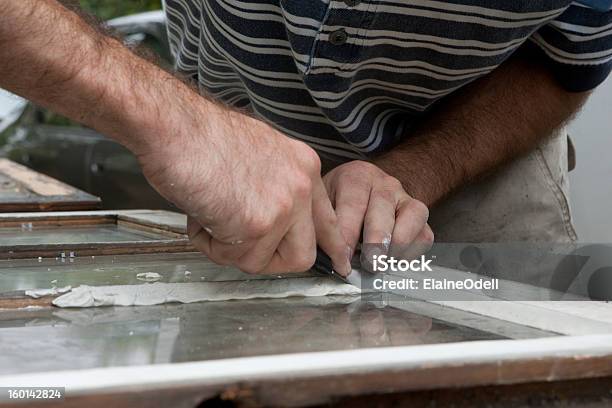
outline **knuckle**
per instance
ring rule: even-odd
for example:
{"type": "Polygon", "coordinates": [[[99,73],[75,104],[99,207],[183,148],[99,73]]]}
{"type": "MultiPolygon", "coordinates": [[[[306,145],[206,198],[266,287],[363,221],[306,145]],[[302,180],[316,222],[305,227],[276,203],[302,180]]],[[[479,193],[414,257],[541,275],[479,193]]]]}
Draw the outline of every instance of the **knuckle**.
{"type": "Polygon", "coordinates": [[[295,192],[296,197],[303,199],[308,197],[312,194],[312,190],[313,184],[311,178],[305,175],[300,176],[295,179],[293,187],[295,192]]]}
{"type": "Polygon", "coordinates": [[[433,243],[435,239],[435,235],[432,229],[428,226],[423,230],[422,234],[422,238],[423,242],[429,244],[433,244],[433,243]]]}
{"type": "Polygon", "coordinates": [[[367,173],[374,172],[379,169],[374,165],[371,163],[364,161],[360,160],[356,160],[356,161],[351,162],[347,165],[350,167],[352,171],[357,171],[363,173],[367,173]]]}
{"type": "Polygon", "coordinates": [[[266,218],[266,225],[269,231],[277,222],[281,222],[289,218],[294,206],[294,199],[289,195],[285,195],[278,198],[275,202],[272,215],[266,218]]]}
{"type": "Polygon", "coordinates": [[[403,190],[403,186],[402,184],[397,178],[390,176],[386,175],[388,176],[385,176],[384,181],[385,185],[394,190],[399,190],[399,189],[403,190]]]}
{"type": "Polygon", "coordinates": [[[429,217],[430,214],[429,209],[423,202],[417,200],[420,211],[426,223],[428,221],[429,217]]]}
{"type": "Polygon", "coordinates": [[[274,219],[269,216],[259,216],[250,219],[245,226],[245,234],[248,239],[257,239],[262,237],[266,235],[270,232],[274,225],[274,219]]]}
{"type": "Polygon", "coordinates": [[[368,162],[362,161],[352,161],[340,167],[338,176],[343,182],[352,183],[368,184],[379,170],[376,166],[368,162]]]}
{"type": "Polygon", "coordinates": [[[410,210],[414,213],[417,214],[424,219],[424,222],[428,222],[427,221],[429,217],[429,208],[422,202],[418,200],[414,199],[412,199],[409,203],[410,210]]]}
{"type": "Polygon", "coordinates": [[[321,162],[320,158],[314,149],[310,148],[307,144],[301,143],[303,144],[303,148],[300,154],[301,159],[307,169],[308,169],[309,173],[313,173],[320,174],[321,170],[321,162]]]}
{"type": "Polygon", "coordinates": [[[340,226],[340,225],[339,221],[337,217],[328,217],[330,218],[326,220],[326,224],[329,228],[329,230],[339,230],[340,226]]]}

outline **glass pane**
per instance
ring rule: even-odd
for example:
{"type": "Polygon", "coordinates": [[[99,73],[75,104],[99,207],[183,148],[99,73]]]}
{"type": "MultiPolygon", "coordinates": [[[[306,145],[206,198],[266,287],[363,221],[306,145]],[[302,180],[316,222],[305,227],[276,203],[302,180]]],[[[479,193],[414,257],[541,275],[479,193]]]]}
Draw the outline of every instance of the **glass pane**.
{"type": "Polygon", "coordinates": [[[184,305],[83,309],[48,309],[37,311],[0,313],[0,343],[4,352],[0,355],[0,374],[84,368],[198,361],[225,358],[316,351],[353,349],[367,347],[398,346],[465,341],[503,339],[500,335],[389,307],[380,308],[358,298],[327,297],[217,302],[184,305]]]}
{"type": "Polygon", "coordinates": [[[4,228],[0,228],[0,246],[31,245],[45,245],[52,244],[56,245],[71,244],[104,243],[159,240],[168,239],[166,236],[113,224],[73,226],[50,227],[48,226],[36,226],[26,222],[20,227],[4,228]]]}
{"type": "MultiPolygon", "coordinates": [[[[554,334],[502,321],[421,302],[402,302],[398,308],[371,301],[367,296],[329,296],[314,298],[267,299],[130,307],[107,307],[83,309],[61,309],[55,308],[0,311],[0,374],[85,368],[181,362],[288,353],[484,340],[545,337],[554,334]]],[[[278,277],[254,277],[230,268],[213,265],[203,255],[192,253],[94,257],[78,257],[64,262],[46,259],[39,262],[35,260],[0,261],[0,293],[31,288],[86,284],[95,285],[142,284],[135,276],[142,272],[158,272],[163,282],[208,281],[258,279],[278,279],[278,277]]]]}
{"type": "Polygon", "coordinates": [[[108,285],[141,284],[137,277],[139,273],[153,272],[161,275],[160,282],[194,282],[227,280],[268,279],[277,277],[271,277],[246,275],[233,268],[215,265],[204,256],[198,253],[170,254],[152,254],[109,256],[80,256],[77,252],[73,258],[66,252],[66,258],[54,258],[7,260],[0,261],[0,293],[29,289],[69,286],[77,286],[83,284],[97,286],[108,285]]]}

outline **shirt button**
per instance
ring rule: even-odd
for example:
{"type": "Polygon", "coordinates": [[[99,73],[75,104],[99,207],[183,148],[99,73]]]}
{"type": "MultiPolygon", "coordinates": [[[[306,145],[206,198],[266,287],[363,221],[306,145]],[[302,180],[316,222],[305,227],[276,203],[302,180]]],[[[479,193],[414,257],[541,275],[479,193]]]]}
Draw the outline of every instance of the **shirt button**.
{"type": "Polygon", "coordinates": [[[345,30],[343,29],[339,29],[329,34],[329,41],[334,45],[343,45],[347,40],[348,36],[345,30]]]}
{"type": "Polygon", "coordinates": [[[353,7],[358,6],[361,2],[361,0],[344,0],[344,3],[349,7],[353,7]]]}

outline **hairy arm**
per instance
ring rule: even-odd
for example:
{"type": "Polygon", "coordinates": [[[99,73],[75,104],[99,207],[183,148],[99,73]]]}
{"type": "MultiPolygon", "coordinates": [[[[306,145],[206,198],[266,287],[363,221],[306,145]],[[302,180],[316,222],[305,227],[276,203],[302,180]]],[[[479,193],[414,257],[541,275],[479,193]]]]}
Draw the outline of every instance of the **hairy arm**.
{"type": "Polygon", "coordinates": [[[118,40],[104,35],[55,0],[0,0],[0,86],[95,129],[125,145],[138,157],[144,173],[153,187],[189,215],[188,232],[194,245],[218,263],[230,264],[250,273],[278,273],[307,270],[314,262],[317,244],[332,258],[336,271],[344,275],[350,273],[347,245],[337,225],[337,220],[320,175],[320,161],[315,152],[303,143],[288,138],[262,122],[207,100],[177,78],[135,55],[118,40]]]}
{"type": "Polygon", "coordinates": [[[489,75],[476,81],[432,111],[406,141],[392,151],[381,156],[374,163],[384,171],[400,180],[407,192],[428,206],[432,206],[453,191],[491,172],[500,166],[530,151],[572,117],[587,99],[589,93],[570,93],[562,89],[544,66],[521,56],[515,56],[489,75]]]}
{"type": "Polygon", "coordinates": [[[152,142],[163,143],[172,133],[167,131],[172,128],[172,114],[160,115],[170,109],[184,109],[188,106],[197,106],[194,101],[201,98],[179,80],[156,66],[136,56],[118,40],[103,34],[83,20],[80,16],[53,0],[0,0],[0,7],[3,11],[0,17],[0,85],[10,91],[100,131],[124,144],[137,154],[144,152],[152,142]],[[165,117],[169,119],[167,124],[159,120],[165,117]]]}

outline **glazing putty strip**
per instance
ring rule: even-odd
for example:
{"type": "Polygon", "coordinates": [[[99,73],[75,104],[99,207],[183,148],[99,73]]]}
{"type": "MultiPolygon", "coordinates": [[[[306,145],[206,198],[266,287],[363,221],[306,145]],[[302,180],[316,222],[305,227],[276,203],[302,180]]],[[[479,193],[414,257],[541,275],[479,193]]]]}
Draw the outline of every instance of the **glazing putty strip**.
{"type": "Polygon", "coordinates": [[[270,280],[231,281],[192,283],[162,283],[158,282],[149,284],[113,286],[94,286],[82,285],[77,287],[53,300],[55,306],[64,307],[133,306],[142,305],[155,305],[167,303],[188,303],[208,301],[243,300],[261,298],[312,297],[334,295],[357,295],[361,293],[360,288],[352,285],[334,281],[326,277],[314,277],[312,278],[293,278],[270,280]]]}
{"type": "Polygon", "coordinates": [[[73,289],[71,286],[66,286],[60,288],[56,287],[45,289],[40,289],[26,290],[25,295],[35,299],[38,299],[42,297],[50,296],[54,296],[66,293],[73,289]]]}

